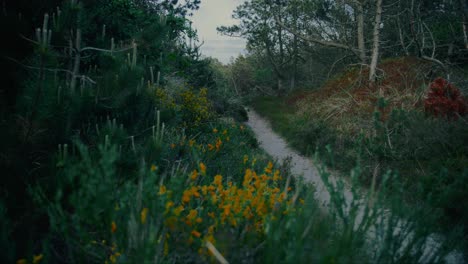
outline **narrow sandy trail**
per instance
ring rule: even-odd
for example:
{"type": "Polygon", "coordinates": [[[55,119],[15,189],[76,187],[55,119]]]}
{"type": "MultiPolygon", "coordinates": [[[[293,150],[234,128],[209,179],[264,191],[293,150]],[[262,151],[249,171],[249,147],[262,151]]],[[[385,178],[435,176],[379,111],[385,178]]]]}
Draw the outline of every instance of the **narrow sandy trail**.
{"type": "MultiPolygon", "coordinates": [[[[250,109],[248,112],[249,119],[247,124],[254,132],[260,144],[260,147],[264,149],[268,154],[279,161],[291,158],[291,171],[293,175],[302,176],[306,182],[313,184],[316,190],[315,195],[316,200],[323,206],[329,205],[330,195],[325,186],[312,160],[299,154],[295,151],[288,147],[287,142],[273,131],[268,121],[263,118],[257,113],[250,109]]],[[[348,203],[352,200],[352,194],[348,188],[345,192],[345,196],[348,203]]],[[[335,182],[334,178],[329,180],[335,182]]]]}
{"type": "MultiPolygon", "coordinates": [[[[318,172],[311,159],[300,155],[295,151],[288,147],[287,142],[273,131],[268,121],[263,118],[257,113],[250,108],[248,111],[248,121],[246,123],[253,131],[262,148],[270,155],[279,161],[281,161],[287,158],[291,158],[291,171],[294,176],[302,176],[306,182],[314,184],[315,190],[315,195],[316,201],[322,205],[322,208],[326,208],[330,201],[330,195],[318,172]]],[[[432,250],[439,247],[441,236],[437,234],[432,234],[427,239],[424,249],[426,255],[431,255],[432,250]]],[[[466,263],[462,253],[453,250],[449,255],[444,258],[442,262],[449,263],[466,263]]],[[[344,191],[344,197],[348,205],[352,202],[353,196],[349,186],[345,186],[344,191]]],[[[335,183],[337,180],[335,176],[330,176],[330,182],[335,183]]],[[[362,207],[358,215],[359,222],[363,212],[362,207]]],[[[425,263],[422,259],[420,262],[425,263]]]]}

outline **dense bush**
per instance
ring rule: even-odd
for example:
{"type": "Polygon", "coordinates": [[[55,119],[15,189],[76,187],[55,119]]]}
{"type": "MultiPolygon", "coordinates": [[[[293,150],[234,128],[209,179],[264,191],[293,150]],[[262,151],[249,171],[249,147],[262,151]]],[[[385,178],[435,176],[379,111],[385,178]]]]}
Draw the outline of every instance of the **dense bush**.
{"type": "Polygon", "coordinates": [[[424,102],[425,112],[436,117],[443,117],[451,119],[458,119],[459,116],[464,116],[468,112],[468,108],[467,103],[464,98],[461,94],[460,90],[451,83],[446,80],[440,77],[430,84],[429,91],[427,97],[424,102]]]}
{"type": "MultiPolygon", "coordinates": [[[[289,143],[304,154],[308,155],[317,151],[327,165],[331,166],[346,174],[359,162],[361,167],[360,181],[366,186],[372,186],[374,179],[378,185],[382,180],[382,176],[374,177],[388,170],[398,172],[398,176],[395,180],[402,188],[394,188],[394,193],[402,199],[412,203],[423,204],[429,208],[433,208],[434,216],[439,217],[438,221],[447,228],[457,225],[464,233],[468,232],[466,206],[460,197],[461,191],[468,184],[466,176],[468,160],[468,127],[463,117],[456,120],[451,120],[435,118],[428,118],[423,111],[396,109],[390,110],[388,101],[383,98],[377,99],[371,125],[370,122],[355,124],[361,126],[361,133],[343,133],[321,116],[306,113],[302,115],[290,110],[283,100],[269,98],[256,101],[253,107],[272,121],[272,126],[288,139],[289,143]],[[327,154],[331,149],[335,155],[331,157],[327,154]]],[[[352,122],[347,119],[339,119],[343,121],[352,122]]]]}

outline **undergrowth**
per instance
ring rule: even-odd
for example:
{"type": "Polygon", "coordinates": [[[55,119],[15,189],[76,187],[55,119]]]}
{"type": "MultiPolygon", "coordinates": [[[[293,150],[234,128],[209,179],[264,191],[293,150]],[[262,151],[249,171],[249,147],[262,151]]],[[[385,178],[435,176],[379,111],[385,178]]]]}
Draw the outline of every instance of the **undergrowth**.
{"type": "MultiPolygon", "coordinates": [[[[465,209],[467,205],[462,197],[463,190],[467,188],[468,162],[468,129],[466,117],[452,120],[427,116],[423,110],[424,93],[427,93],[427,85],[414,84],[398,91],[386,80],[387,86],[381,88],[383,92],[369,90],[365,96],[350,82],[350,87],[336,87],[334,92],[322,94],[322,88],[308,93],[302,91],[285,98],[277,98],[271,97],[259,98],[252,103],[253,108],[271,121],[273,128],[287,139],[289,144],[305,155],[310,155],[317,151],[324,157],[329,149],[333,149],[335,159],[323,161],[332,166],[345,175],[351,170],[357,160],[361,160],[362,172],[360,179],[361,184],[370,188],[376,175],[376,183],[381,185],[383,172],[390,170],[397,172],[399,176],[393,179],[403,187],[395,190],[391,193],[404,202],[417,207],[421,205],[432,209],[436,219],[435,229],[439,226],[450,232],[454,226],[458,226],[463,234],[468,233],[468,215],[465,209]]],[[[350,81],[355,75],[344,75],[324,86],[325,91],[330,90],[330,83],[338,83],[342,80],[350,81]]],[[[391,60],[390,65],[382,66],[387,69],[394,64],[391,60]]]]}

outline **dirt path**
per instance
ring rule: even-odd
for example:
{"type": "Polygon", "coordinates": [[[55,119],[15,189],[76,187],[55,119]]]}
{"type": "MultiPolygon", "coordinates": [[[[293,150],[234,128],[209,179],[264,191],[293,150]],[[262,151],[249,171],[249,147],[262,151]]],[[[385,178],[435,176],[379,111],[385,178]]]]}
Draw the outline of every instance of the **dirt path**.
{"type": "MultiPolygon", "coordinates": [[[[317,201],[321,204],[323,208],[326,208],[330,201],[330,195],[325,186],[318,172],[311,159],[300,155],[289,147],[284,139],[282,138],[273,131],[268,121],[263,118],[257,113],[251,109],[248,109],[248,115],[249,119],[247,124],[254,132],[262,148],[270,155],[279,161],[281,161],[287,158],[291,158],[291,171],[294,175],[303,177],[305,181],[313,184],[316,188],[315,197],[317,201]]],[[[432,250],[439,247],[440,243],[439,243],[441,236],[437,234],[433,234],[428,237],[424,247],[425,255],[431,255],[432,250]]],[[[444,258],[443,262],[448,263],[466,263],[461,253],[457,251],[452,251],[449,255],[444,258]]],[[[347,204],[349,205],[353,198],[350,187],[344,187],[344,196],[347,204]]],[[[336,183],[337,179],[333,176],[331,176],[330,182],[336,183]]],[[[425,263],[423,255],[421,262],[425,263]]],[[[362,217],[358,216],[358,220],[362,217]]],[[[399,230],[395,230],[394,231],[399,232],[399,230]]]]}
{"type": "MultiPolygon", "coordinates": [[[[289,147],[288,147],[287,142],[273,131],[268,121],[263,118],[257,113],[250,109],[248,112],[249,119],[247,125],[253,130],[262,148],[270,155],[279,161],[291,158],[291,171],[294,175],[303,177],[305,181],[313,184],[316,188],[315,197],[318,202],[324,206],[328,205],[330,200],[330,195],[325,186],[318,172],[311,159],[300,155],[289,147]]],[[[352,195],[348,188],[345,191],[346,202],[351,203],[352,195]]],[[[333,182],[336,182],[332,179],[333,182]]]]}

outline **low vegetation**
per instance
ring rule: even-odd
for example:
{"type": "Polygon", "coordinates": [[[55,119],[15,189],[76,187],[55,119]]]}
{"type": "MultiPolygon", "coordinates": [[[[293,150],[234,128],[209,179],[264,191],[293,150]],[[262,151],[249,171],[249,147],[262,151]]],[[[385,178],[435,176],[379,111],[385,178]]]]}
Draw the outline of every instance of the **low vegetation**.
{"type": "MultiPolygon", "coordinates": [[[[302,63],[299,40],[287,39],[297,46],[289,59],[283,49],[279,62],[286,75],[277,76],[281,69],[254,67],[248,64],[267,65],[262,55],[237,58],[238,67],[222,65],[216,60],[202,57],[197,34],[188,18],[201,5],[199,0],[174,1],[121,0],[117,1],[65,0],[4,2],[1,13],[2,59],[0,122],[0,168],[4,175],[0,189],[0,263],[227,263],[350,263],[441,262],[459,246],[466,229],[432,239],[438,230],[433,221],[458,224],[468,222],[463,196],[468,186],[466,128],[460,89],[433,86],[433,100],[424,102],[426,77],[411,71],[428,65],[415,59],[393,60],[381,66],[389,76],[377,75],[380,86],[366,86],[362,80],[364,69],[352,68],[321,89],[296,92],[286,99],[266,98],[255,100],[252,106],[273,121],[273,125],[304,153],[316,152],[323,162],[316,165],[331,197],[331,203],[323,207],[314,200],[314,187],[291,174],[288,161],[274,160],[262,151],[252,131],[242,123],[248,117],[242,105],[250,96],[276,90],[285,93],[283,80],[292,76],[295,84],[296,71],[307,72],[308,66],[302,63]],[[350,176],[352,200],[346,201],[342,182],[331,182],[329,168],[337,168],[350,176]],[[369,193],[358,192],[361,182],[368,184],[375,179],[369,193]],[[408,204],[393,194],[402,192],[408,204]],[[429,206],[412,206],[423,199],[429,206]],[[289,60],[296,70],[285,70],[289,60]],[[253,78],[239,83],[245,73],[253,78]],[[457,96],[443,97],[447,90],[457,96]],[[261,85],[249,90],[259,80],[261,85]]],[[[275,3],[273,7],[282,12],[285,7],[275,3]]],[[[341,55],[327,49],[335,58],[341,55]]]]}
{"type": "Polygon", "coordinates": [[[435,87],[441,82],[449,84],[439,79],[432,83],[417,73],[428,64],[410,58],[385,61],[379,67],[386,73],[378,89],[369,87],[362,81],[359,69],[352,69],[326,83],[322,88],[308,91],[297,91],[285,98],[268,97],[260,98],[252,103],[253,108],[271,120],[273,128],[287,138],[289,143],[304,154],[309,155],[318,151],[328,165],[334,167],[346,176],[359,160],[363,170],[360,182],[369,187],[377,174],[377,183],[382,182],[382,173],[389,170],[398,173],[396,180],[403,188],[393,191],[411,204],[423,204],[431,208],[441,224],[448,229],[458,225],[466,234],[468,218],[463,193],[467,186],[468,165],[468,129],[465,113],[466,101],[451,83],[454,92],[450,92],[447,99],[438,99],[439,105],[430,104],[435,87]],[[333,150],[333,159],[327,157],[328,148],[333,150]],[[456,99],[450,99],[453,93],[456,99]]]}

